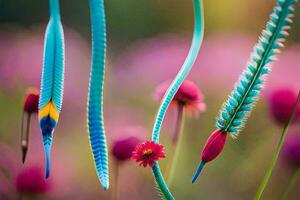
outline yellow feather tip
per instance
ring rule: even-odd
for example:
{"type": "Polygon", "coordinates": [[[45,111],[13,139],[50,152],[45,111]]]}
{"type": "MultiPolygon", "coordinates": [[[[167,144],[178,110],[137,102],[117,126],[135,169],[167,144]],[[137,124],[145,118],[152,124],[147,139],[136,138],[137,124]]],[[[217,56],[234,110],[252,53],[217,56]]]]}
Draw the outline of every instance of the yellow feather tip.
{"type": "Polygon", "coordinates": [[[48,116],[50,117],[57,122],[59,118],[59,114],[54,103],[51,101],[47,103],[39,112],[39,120],[43,119],[43,118],[48,116]]]}

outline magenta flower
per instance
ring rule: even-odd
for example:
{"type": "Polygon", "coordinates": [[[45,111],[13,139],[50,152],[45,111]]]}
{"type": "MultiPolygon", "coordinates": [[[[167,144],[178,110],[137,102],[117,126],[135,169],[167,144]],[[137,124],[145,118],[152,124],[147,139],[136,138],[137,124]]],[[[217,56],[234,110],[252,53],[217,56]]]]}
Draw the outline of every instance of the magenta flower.
{"type": "MultiPolygon", "coordinates": [[[[205,111],[206,110],[206,106],[204,102],[203,103],[204,97],[204,96],[195,83],[189,80],[185,80],[180,87],[174,97],[171,104],[177,106],[182,105],[187,112],[193,115],[197,115],[201,112],[205,111]]],[[[155,100],[159,101],[162,99],[166,92],[170,84],[170,81],[166,81],[157,86],[153,95],[155,100]]]]}
{"type": "Polygon", "coordinates": [[[29,167],[22,170],[17,176],[15,183],[16,190],[20,193],[33,194],[42,194],[47,192],[49,188],[49,183],[45,180],[43,172],[41,168],[36,166],[31,166],[33,167],[29,167]]]}
{"type": "Polygon", "coordinates": [[[300,134],[299,132],[295,132],[288,135],[285,141],[282,152],[283,152],[283,157],[287,162],[293,166],[298,167],[300,166],[300,134]]]}
{"type": "MultiPolygon", "coordinates": [[[[297,97],[297,93],[291,89],[287,88],[282,88],[274,91],[270,94],[269,101],[269,105],[270,113],[272,117],[276,122],[281,124],[286,123],[290,116],[292,112],[294,104],[295,104],[297,97]]],[[[299,119],[300,117],[300,104],[296,113],[295,120],[299,119]]]]}
{"type": "Polygon", "coordinates": [[[112,145],[112,150],[111,150],[114,157],[119,161],[125,161],[131,158],[133,150],[134,150],[137,144],[141,142],[141,140],[134,136],[129,136],[131,137],[128,137],[114,141],[112,145]]]}

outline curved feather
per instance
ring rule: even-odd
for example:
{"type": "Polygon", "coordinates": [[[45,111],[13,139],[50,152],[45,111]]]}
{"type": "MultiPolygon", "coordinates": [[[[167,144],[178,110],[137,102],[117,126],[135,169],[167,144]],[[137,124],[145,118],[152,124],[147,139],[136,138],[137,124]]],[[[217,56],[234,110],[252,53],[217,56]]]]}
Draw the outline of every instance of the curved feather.
{"type": "Polygon", "coordinates": [[[175,199],[172,195],[168,188],[167,186],[166,188],[166,184],[163,177],[158,163],[156,162],[152,168],[153,173],[155,177],[158,188],[157,188],[160,195],[162,199],[171,200],[171,199],[175,199]]]}
{"type": "Polygon", "coordinates": [[[62,25],[60,20],[59,7],[59,0],[49,0],[50,10],[50,19],[48,23],[45,35],[44,48],[44,57],[42,75],[40,96],[39,105],[39,116],[40,126],[42,131],[43,139],[46,161],[46,178],[50,175],[50,152],[52,141],[52,137],[55,126],[56,127],[61,109],[63,97],[64,73],[64,38],[62,25]]]}
{"type": "MultiPolygon", "coordinates": [[[[195,23],[193,39],[192,44],[187,57],[182,67],[173,81],[170,86],[162,100],[162,101],[157,114],[152,133],[152,140],[157,143],[159,142],[159,136],[163,120],[167,110],[174,96],[182,83],[190,71],[192,67],[195,62],[201,46],[203,38],[204,32],[203,4],[202,0],[193,0],[194,8],[194,13],[195,23]]],[[[163,198],[168,199],[174,199],[168,188],[160,171],[158,162],[156,162],[152,169],[156,181],[161,191],[163,198]]]]}
{"type": "Polygon", "coordinates": [[[275,59],[279,52],[280,47],[283,47],[283,43],[288,34],[286,30],[290,29],[291,19],[293,17],[294,7],[297,1],[298,0],[278,0],[272,14],[270,15],[270,19],[262,33],[257,44],[254,47],[253,52],[246,68],[240,77],[229,97],[223,106],[223,107],[217,120],[217,127],[224,132],[229,132],[232,136],[236,136],[244,126],[248,117],[250,114],[253,107],[257,100],[265,82],[264,77],[266,75],[270,72],[272,63],[275,59]]]}
{"type": "Polygon", "coordinates": [[[104,189],[104,190],[108,190],[109,186],[108,155],[107,150],[106,139],[104,126],[103,115],[103,90],[105,71],[106,38],[106,28],[105,21],[104,0],[90,0],[90,8],[92,35],[92,62],[91,67],[89,87],[88,104],[88,127],[90,143],[92,150],[96,167],[98,177],[104,189]]]}

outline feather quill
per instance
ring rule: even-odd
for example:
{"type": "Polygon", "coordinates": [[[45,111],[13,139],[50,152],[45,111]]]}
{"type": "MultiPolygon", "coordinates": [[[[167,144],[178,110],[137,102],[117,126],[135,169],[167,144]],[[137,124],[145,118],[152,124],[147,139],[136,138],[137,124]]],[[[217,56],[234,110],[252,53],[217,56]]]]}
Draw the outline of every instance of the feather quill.
{"type": "MultiPolygon", "coordinates": [[[[254,48],[246,68],[243,72],[227,100],[224,104],[217,119],[216,125],[219,129],[213,133],[210,138],[216,133],[220,132],[224,135],[228,133],[233,137],[237,137],[237,136],[245,125],[254,105],[257,101],[264,84],[266,75],[270,72],[272,63],[276,58],[280,51],[278,50],[282,47],[291,25],[294,11],[294,7],[298,0],[278,0],[277,4],[274,8],[266,27],[254,48]]],[[[205,164],[214,159],[220,154],[226,141],[214,140],[207,143],[202,152],[201,161],[192,180],[193,184],[200,174],[205,164]],[[211,159],[206,160],[202,157],[209,155],[211,159]],[[216,153],[216,148],[219,151],[216,153]]]]}
{"type": "Polygon", "coordinates": [[[91,68],[89,85],[88,106],[88,128],[89,134],[90,144],[94,158],[95,163],[98,177],[104,189],[104,190],[108,190],[109,186],[108,154],[107,151],[106,139],[104,126],[103,113],[103,90],[105,70],[106,39],[106,28],[105,19],[104,0],[90,0],[90,14],[91,18],[92,38],[92,61],[91,68]]]}
{"type": "MultiPolygon", "coordinates": [[[[192,67],[195,62],[201,46],[203,38],[204,32],[203,4],[202,0],[193,0],[194,8],[194,13],[195,23],[193,39],[191,47],[187,57],[183,65],[175,78],[169,87],[165,95],[162,100],[154,123],[154,127],[152,133],[152,140],[157,143],[159,143],[159,136],[163,120],[167,110],[174,96],[182,83],[190,71],[192,67]]],[[[171,193],[168,188],[167,184],[165,182],[158,164],[160,163],[156,162],[152,169],[156,182],[161,192],[163,198],[168,200],[175,199],[171,193]]]]}
{"type": "Polygon", "coordinates": [[[59,0],[49,0],[50,12],[50,19],[48,23],[45,35],[44,48],[44,56],[42,76],[40,93],[39,108],[39,119],[40,127],[42,132],[44,148],[46,160],[46,178],[48,178],[50,174],[50,153],[51,149],[53,132],[55,127],[56,127],[61,109],[63,97],[64,73],[64,39],[63,30],[60,18],[59,7],[59,0]]]}

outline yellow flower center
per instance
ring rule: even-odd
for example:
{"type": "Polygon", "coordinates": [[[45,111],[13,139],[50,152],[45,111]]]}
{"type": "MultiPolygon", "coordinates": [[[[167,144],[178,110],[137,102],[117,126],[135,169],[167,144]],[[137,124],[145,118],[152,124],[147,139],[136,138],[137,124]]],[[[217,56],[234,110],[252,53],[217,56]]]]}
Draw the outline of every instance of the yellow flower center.
{"type": "Polygon", "coordinates": [[[148,150],[144,150],[143,153],[144,156],[150,156],[153,152],[153,150],[151,149],[146,149],[148,150]]]}

